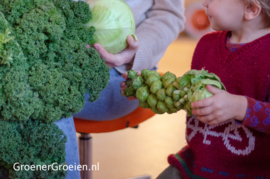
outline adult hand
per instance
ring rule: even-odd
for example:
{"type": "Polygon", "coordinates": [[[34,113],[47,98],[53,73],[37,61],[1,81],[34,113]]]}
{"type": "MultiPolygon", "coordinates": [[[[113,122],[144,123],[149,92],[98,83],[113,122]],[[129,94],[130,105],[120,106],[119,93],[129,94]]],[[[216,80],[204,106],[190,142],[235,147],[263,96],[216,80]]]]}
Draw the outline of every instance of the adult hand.
{"type": "Polygon", "coordinates": [[[101,58],[103,58],[104,59],[106,64],[111,68],[121,66],[121,65],[131,63],[134,59],[135,55],[138,50],[139,46],[139,41],[134,38],[134,37],[130,35],[127,37],[127,41],[128,45],[126,49],[117,54],[112,54],[107,52],[100,44],[96,43],[92,46],[100,53],[101,58]]]}
{"type": "MultiPolygon", "coordinates": [[[[126,85],[126,81],[122,81],[120,84],[121,90],[122,91],[120,91],[123,96],[124,96],[123,93],[124,95],[124,91],[127,86],[126,85]]],[[[131,97],[127,97],[129,101],[131,101],[138,98],[135,97],[137,96],[133,96],[131,97]]],[[[125,79],[128,79],[127,73],[126,71],[123,75],[124,80],[125,79]]],[[[141,74],[141,72],[138,72],[139,77],[141,74]]]]}
{"type": "Polygon", "coordinates": [[[207,85],[206,87],[208,91],[214,94],[213,96],[196,102],[194,102],[190,105],[193,107],[192,113],[197,116],[198,120],[199,120],[210,125],[214,125],[218,124],[222,122],[233,118],[238,120],[243,121],[246,114],[247,106],[247,101],[246,97],[242,96],[236,95],[231,94],[226,91],[222,90],[219,89],[210,85],[207,85]]]}

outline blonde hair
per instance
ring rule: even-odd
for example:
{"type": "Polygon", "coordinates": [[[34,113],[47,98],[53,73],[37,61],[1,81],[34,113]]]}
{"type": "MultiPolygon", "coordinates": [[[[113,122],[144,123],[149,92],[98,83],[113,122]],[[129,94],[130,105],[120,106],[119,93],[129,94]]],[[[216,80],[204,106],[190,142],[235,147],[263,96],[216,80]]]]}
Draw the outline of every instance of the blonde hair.
{"type": "Polygon", "coordinates": [[[260,5],[262,9],[261,8],[261,12],[263,15],[264,19],[267,26],[268,27],[270,27],[270,0],[245,0],[252,6],[256,3],[260,5]]]}

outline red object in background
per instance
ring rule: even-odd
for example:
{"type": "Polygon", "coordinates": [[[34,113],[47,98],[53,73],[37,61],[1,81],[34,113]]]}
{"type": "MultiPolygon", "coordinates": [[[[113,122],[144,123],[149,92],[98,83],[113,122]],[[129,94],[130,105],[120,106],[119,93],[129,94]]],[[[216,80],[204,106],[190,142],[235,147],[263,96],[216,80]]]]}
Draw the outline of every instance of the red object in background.
{"type": "Polygon", "coordinates": [[[210,22],[207,15],[206,15],[204,10],[198,10],[196,11],[195,11],[191,18],[191,21],[194,28],[198,30],[205,30],[209,28],[210,26],[210,22]]]}
{"type": "Polygon", "coordinates": [[[75,127],[77,132],[84,133],[100,133],[111,132],[127,128],[128,127],[134,127],[148,119],[154,116],[156,114],[150,109],[145,109],[139,106],[136,110],[127,115],[117,119],[105,121],[97,121],[87,120],[76,118],[74,118],[75,127]]]}
{"type": "Polygon", "coordinates": [[[205,13],[205,9],[202,4],[202,2],[195,2],[188,6],[185,11],[186,22],[185,23],[185,29],[188,34],[192,37],[198,39],[202,37],[205,34],[213,31],[210,25],[210,22],[207,15],[205,13]]]}

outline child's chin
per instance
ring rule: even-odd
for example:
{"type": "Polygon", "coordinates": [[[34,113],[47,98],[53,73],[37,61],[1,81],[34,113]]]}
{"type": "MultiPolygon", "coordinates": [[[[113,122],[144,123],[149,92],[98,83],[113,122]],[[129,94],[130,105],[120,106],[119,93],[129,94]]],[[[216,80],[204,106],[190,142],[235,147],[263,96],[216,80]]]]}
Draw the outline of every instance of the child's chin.
{"type": "Polygon", "coordinates": [[[220,28],[218,28],[218,27],[211,24],[211,28],[215,31],[224,31],[220,28]]]}

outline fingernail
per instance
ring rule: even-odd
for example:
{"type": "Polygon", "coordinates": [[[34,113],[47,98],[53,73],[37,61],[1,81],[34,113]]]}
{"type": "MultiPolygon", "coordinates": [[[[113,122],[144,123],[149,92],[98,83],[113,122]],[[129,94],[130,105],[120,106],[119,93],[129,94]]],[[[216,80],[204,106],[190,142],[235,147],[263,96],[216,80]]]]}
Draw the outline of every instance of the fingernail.
{"type": "Polygon", "coordinates": [[[138,40],[137,36],[133,34],[132,36],[134,41],[138,41],[138,40]]]}

